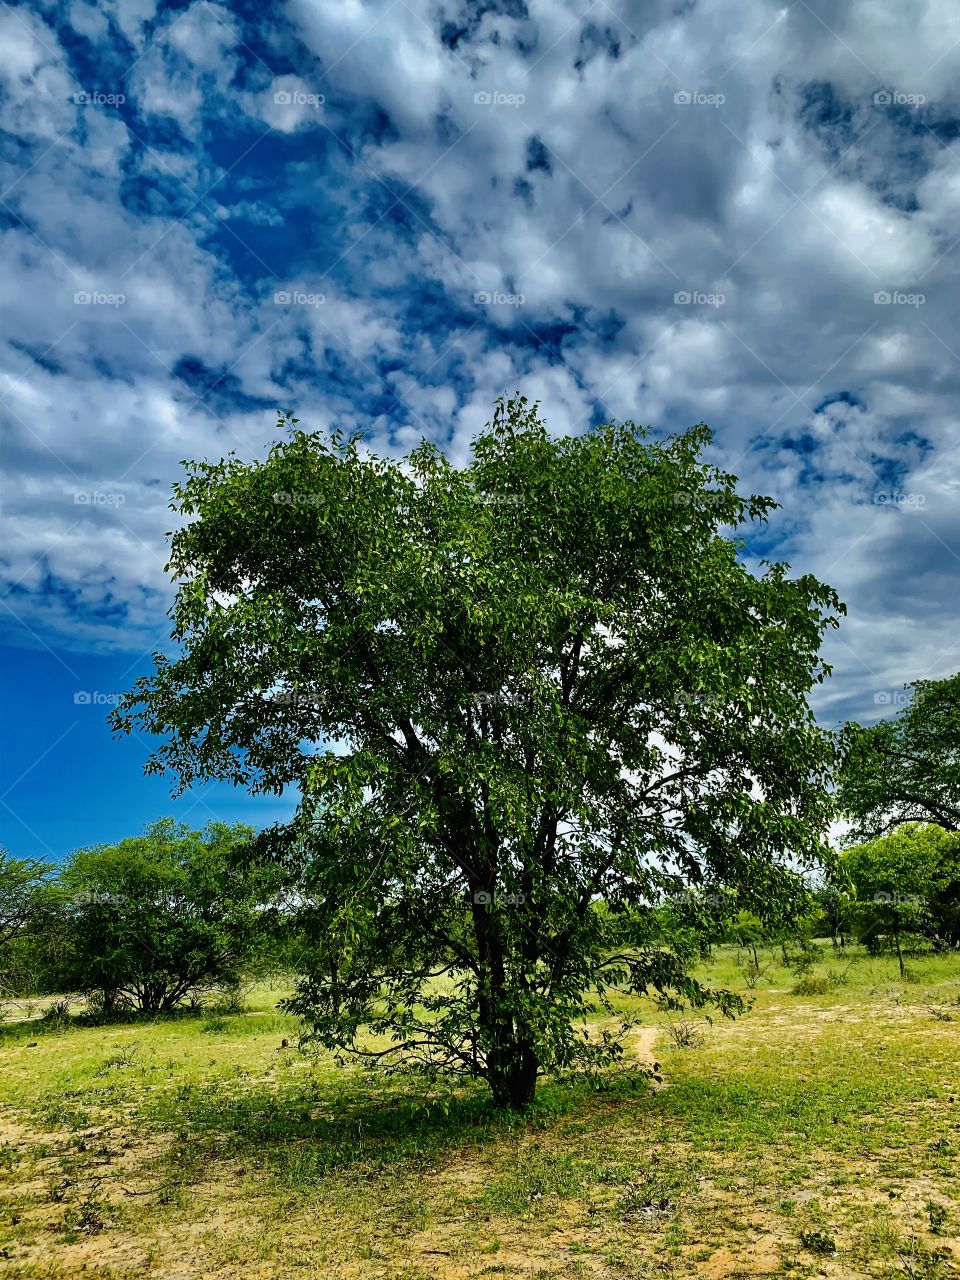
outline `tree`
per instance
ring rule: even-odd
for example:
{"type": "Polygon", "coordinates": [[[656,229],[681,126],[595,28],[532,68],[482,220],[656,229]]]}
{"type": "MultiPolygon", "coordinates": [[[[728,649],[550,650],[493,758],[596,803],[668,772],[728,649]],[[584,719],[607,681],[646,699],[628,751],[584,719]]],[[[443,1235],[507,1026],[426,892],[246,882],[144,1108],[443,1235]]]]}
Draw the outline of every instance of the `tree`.
{"type": "Polygon", "coordinates": [[[895,717],[866,728],[851,720],[839,733],[841,767],[838,776],[838,806],[854,824],[847,838],[851,844],[874,839],[905,822],[934,823],[947,830],[960,831],[960,674],[941,680],[918,680],[904,687],[914,690],[910,701],[895,717]]]}
{"type": "Polygon", "coordinates": [[[7,850],[0,848],[0,948],[28,932],[36,906],[39,893],[51,869],[48,864],[36,859],[20,859],[12,857],[7,850]]]}
{"type": "Polygon", "coordinates": [[[605,425],[573,438],[550,439],[535,404],[502,398],[462,469],[425,441],[402,464],[370,456],[356,435],[308,433],[281,417],[287,436],[261,461],[192,462],[172,504],[186,521],[173,536],[169,569],[178,577],[174,635],[183,652],[139,681],[114,714],[115,727],[164,736],[148,768],[173,771],[179,787],[217,777],[265,794],[297,785],[303,799],[295,821],[265,833],[260,848],[284,870],[337,963],[308,968],[293,1003],[321,1044],[392,1067],[463,1073],[486,1080],[498,1106],[524,1107],[544,1071],[601,1068],[623,1053],[617,1033],[589,1034],[594,1001],[624,990],[735,1010],[735,996],[702,988],[687,972],[699,949],[689,931],[674,939],[653,928],[658,902],[690,885],[736,890],[740,906],[764,915],[788,909],[798,895],[794,865],[815,864],[824,855],[833,744],[817,727],[805,699],[828,670],[817,656],[822,635],[843,610],[831,588],[772,563],[757,577],[744,566],[738,527],[765,520],[774,500],[737,495],[734,478],[701,460],[712,436],[705,425],[661,441],[631,423],[605,425]]]}
{"type": "Polygon", "coordinates": [[[857,914],[860,922],[862,939],[876,955],[890,950],[897,956],[901,978],[906,977],[905,950],[937,939],[937,921],[931,908],[933,901],[956,881],[958,867],[957,836],[933,825],[907,824],[888,835],[848,850],[843,856],[843,863],[857,894],[857,914]]]}
{"type": "Polygon", "coordinates": [[[815,893],[815,898],[820,914],[819,926],[829,934],[834,950],[841,950],[845,948],[853,917],[854,906],[852,894],[848,886],[841,881],[823,884],[815,893]]]}
{"type": "Polygon", "coordinates": [[[251,875],[238,861],[237,852],[253,838],[250,827],[212,822],[202,831],[193,831],[169,818],[150,825],[142,835],[116,844],[79,849],[69,856],[56,881],[64,948],[57,961],[60,988],[94,994],[107,1012],[122,1004],[153,1012],[171,1011],[195,990],[237,982],[257,952],[265,894],[264,876],[251,875]]]}

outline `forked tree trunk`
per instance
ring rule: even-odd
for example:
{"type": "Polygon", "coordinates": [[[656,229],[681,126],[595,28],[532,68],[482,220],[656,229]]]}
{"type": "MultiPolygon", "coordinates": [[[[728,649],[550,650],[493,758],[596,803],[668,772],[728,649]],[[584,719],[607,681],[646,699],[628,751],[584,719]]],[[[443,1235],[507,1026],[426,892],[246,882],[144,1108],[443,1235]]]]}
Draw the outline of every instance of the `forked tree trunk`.
{"type": "Polygon", "coordinates": [[[474,895],[473,919],[481,966],[485,973],[479,1000],[480,1023],[490,1048],[487,1054],[486,1077],[497,1107],[521,1110],[530,1105],[534,1099],[539,1065],[532,1038],[516,1025],[512,1016],[504,1013],[506,990],[508,982],[502,940],[484,902],[478,903],[474,895]]]}

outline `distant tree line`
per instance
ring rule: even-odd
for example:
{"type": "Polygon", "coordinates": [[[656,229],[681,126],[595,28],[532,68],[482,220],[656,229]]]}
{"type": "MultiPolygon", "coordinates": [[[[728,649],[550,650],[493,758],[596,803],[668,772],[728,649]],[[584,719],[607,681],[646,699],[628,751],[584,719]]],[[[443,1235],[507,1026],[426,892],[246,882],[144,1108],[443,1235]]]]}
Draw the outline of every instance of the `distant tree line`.
{"type": "MultiPolygon", "coordinates": [[[[310,972],[335,986],[350,955],[337,935],[328,932],[325,906],[308,895],[291,898],[278,868],[256,856],[255,834],[251,827],[213,822],[200,832],[163,818],[132,839],[75,850],[60,866],[0,852],[0,997],[56,992],[84,996],[91,1010],[109,1016],[124,1010],[170,1012],[188,1001],[273,970],[310,972]]],[[[778,944],[786,962],[794,948],[801,954],[813,938],[829,938],[838,951],[856,939],[873,955],[896,955],[902,976],[911,953],[960,949],[960,778],[957,768],[960,677],[917,684],[912,701],[897,718],[866,728],[850,722],[838,733],[837,811],[851,818],[847,846],[818,886],[798,875],[781,903],[780,918],[742,908],[735,890],[702,884],[631,909],[637,945],[668,946],[691,962],[718,944],[734,944],[744,952],[747,980],[761,972],[761,946],[778,944]]],[[[617,907],[598,896],[591,907],[598,931],[606,930],[617,907]]],[[[455,946],[429,959],[456,961],[455,946]]],[[[385,960],[393,943],[383,933],[379,946],[385,960]]],[[[393,959],[399,968],[405,960],[399,949],[393,959]]]]}

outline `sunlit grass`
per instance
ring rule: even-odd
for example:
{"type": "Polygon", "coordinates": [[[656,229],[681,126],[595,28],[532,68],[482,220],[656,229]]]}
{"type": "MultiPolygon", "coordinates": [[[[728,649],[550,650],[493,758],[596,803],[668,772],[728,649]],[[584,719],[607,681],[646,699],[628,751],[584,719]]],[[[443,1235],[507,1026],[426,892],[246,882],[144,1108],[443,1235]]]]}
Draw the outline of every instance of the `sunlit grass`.
{"type": "Polygon", "coordinates": [[[283,990],[255,989],[242,1013],[214,1012],[103,1025],[8,1023],[0,1031],[0,1264],[12,1276],[114,1275],[407,1277],[500,1276],[730,1276],[945,1277],[960,1274],[960,956],[914,958],[904,983],[894,963],[825,948],[808,972],[823,979],[820,995],[797,995],[798,975],[776,948],[761,949],[761,977],[748,988],[743,953],[718,948],[697,976],[750,998],[751,1012],[736,1021],[664,1014],[645,1001],[625,1001],[624,1011],[659,1029],[656,1047],[666,1084],[655,1091],[640,1070],[613,1071],[600,1084],[546,1081],[530,1114],[520,1118],[493,1113],[482,1086],[429,1087],[415,1077],[376,1078],[297,1049],[298,1023],[275,1009],[283,990]]]}

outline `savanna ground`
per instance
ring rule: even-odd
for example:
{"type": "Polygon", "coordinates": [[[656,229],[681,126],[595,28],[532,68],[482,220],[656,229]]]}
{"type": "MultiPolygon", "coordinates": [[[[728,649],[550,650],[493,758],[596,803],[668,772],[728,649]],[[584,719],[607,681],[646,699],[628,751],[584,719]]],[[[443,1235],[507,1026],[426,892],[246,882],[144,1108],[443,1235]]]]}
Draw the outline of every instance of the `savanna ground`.
{"type": "Polygon", "coordinates": [[[960,957],[917,957],[904,983],[893,963],[852,952],[839,960],[827,948],[813,975],[831,979],[794,994],[797,978],[762,949],[767,971],[749,991],[734,949],[719,949],[701,974],[755,998],[751,1012],[734,1022],[668,1015],[638,1001],[630,1010],[644,1025],[631,1034],[632,1063],[609,1073],[602,1088],[547,1082],[523,1118],[496,1116],[479,1086],[446,1091],[398,1077],[385,1081],[296,1050],[298,1024],[274,1011],[279,992],[256,988],[244,1012],[199,1014],[97,1027],[38,1016],[42,1008],[10,1008],[0,1032],[0,1276],[23,1277],[287,1278],[434,1280],[785,1276],[942,1278],[960,1276],[960,957]],[[660,1061],[662,1086],[636,1067],[660,1061]]]}

